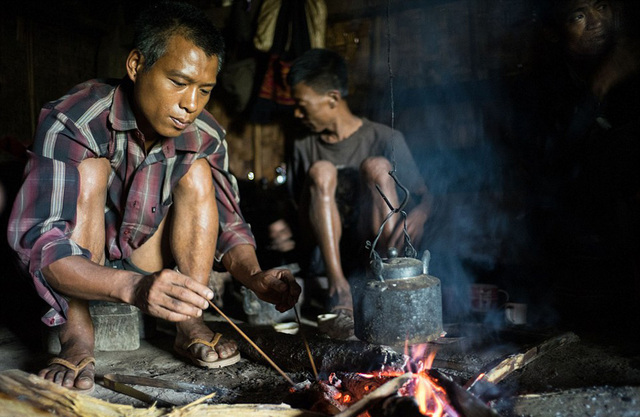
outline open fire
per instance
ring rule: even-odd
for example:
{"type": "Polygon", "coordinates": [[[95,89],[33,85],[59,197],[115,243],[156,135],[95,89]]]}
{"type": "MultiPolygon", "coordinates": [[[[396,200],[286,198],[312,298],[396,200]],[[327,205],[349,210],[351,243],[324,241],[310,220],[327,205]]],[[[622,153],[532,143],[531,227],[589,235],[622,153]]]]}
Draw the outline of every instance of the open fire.
{"type": "MultiPolygon", "coordinates": [[[[398,395],[406,397],[414,397],[421,414],[431,417],[458,417],[459,415],[451,406],[448,400],[447,391],[432,377],[427,372],[431,367],[437,351],[430,352],[425,356],[427,345],[423,344],[414,347],[411,356],[412,360],[409,362],[412,369],[406,369],[404,370],[412,372],[412,378],[398,390],[398,395]]],[[[377,375],[371,374],[359,374],[364,378],[388,379],[400,376],[404,373],[395,369],[391,371],[381,371],[377,375]]]]}
{"type": "Polygon", "coordinates": [[[403,369],[385,369],[367,373],[351,372],[330,374],[326,380],[307,384],[305,390],[315,393],[307,398],[311,398],[311,411],[318,411],[333,415],[340,414],[367,417],[406,415],[437,417],[464,417],[463,413],[459,413],[451,401],[448,392],[439,379],[430,372],[436,353],[435,351],[427,352],[427,344],[412,346],[410,355],[404,352],[409,359],[403,369]],[[399,381],[398,385],[389,392],[379,393],[378,389],[389,384],[395,380],[399,381]],[[361,410],[346,414],[349,410],[359,407],[361,410]],[[363,407],[363,402],[369,402],[363,407]]]}

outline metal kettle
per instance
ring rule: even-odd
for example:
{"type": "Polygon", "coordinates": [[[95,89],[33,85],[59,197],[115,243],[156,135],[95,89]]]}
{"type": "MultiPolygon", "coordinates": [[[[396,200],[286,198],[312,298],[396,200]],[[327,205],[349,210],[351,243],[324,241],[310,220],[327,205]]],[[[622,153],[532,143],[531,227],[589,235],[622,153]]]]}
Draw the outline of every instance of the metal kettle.
{"type": "Polygon", "coordinates": [[[424,251],[421,259],[410,257],[399,257],[393,248],[389,253],[389,257],[384,259],[377,257],[372,260],[368,278],[359,297],[355,301],[354,310],[355,334],[358,339],[371,343],[389,345],[397,345],[405,343],[414,344],[425,343],[436,339],[443,334],[441,284],[439,279],[428,274],[430,255],[428,250],[424,251]]]}

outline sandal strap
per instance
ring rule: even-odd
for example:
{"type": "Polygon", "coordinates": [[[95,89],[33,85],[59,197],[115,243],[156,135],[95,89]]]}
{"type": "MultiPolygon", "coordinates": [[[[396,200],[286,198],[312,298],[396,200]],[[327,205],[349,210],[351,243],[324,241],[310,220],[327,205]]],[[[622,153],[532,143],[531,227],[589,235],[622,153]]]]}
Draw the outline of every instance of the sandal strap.
{"type": "Polygon", "coordinates": [[[183,349],[188,349],[195,344],[202,344],[207,346],[211,348],[214,348],[218,343],[222,335],[221,333],[215,333],[215,334],[211,340],[212,341],[208,341],[204,339],[196,338],[191,340],[190,343],[183,349]]]}
{"type": "Polygon", "coordinates": [[[48,365],[58,364],[63,366],[69,369],[74,371],[76,374],[82,370],[91,363],[95,365],[96,361],[94,357],[86,357],[76,365],[62,358],[56,357],[49,361],[48,365]]]}

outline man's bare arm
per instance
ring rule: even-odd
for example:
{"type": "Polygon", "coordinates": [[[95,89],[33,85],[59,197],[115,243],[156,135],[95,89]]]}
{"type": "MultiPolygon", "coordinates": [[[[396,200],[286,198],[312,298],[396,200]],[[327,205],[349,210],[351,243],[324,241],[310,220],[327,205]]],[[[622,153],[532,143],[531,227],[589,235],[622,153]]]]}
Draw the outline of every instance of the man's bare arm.
{"type": "Polygon", "coordinates": [[[290,271],[286,269],[272,269],[264,271],[260,268],[254,248],[250,245],[237,245],[224,255],[222,261],[224,266],[231,274],[235,278],[248,288],[252,290],[260,299],[275,304],[277,310],[283,312],[293,307],[296,303],[301,292],[300,286],[296,283],[295,279],[290,271]]]}
{"type": "Polygon", "coordinates": [[[208,300],[214,296],[209,288],[186,276],[172,270],[164,270],[147,276],[128,271],[105,267],[79,256],[70,256],[58,260],[46,267],[42,271],[49,284],[60,293],[77,299],[122,302],[136,306],[146,313],[170,321],[181,321],[201,316],[202,310],[208,307],[208,300]]]}

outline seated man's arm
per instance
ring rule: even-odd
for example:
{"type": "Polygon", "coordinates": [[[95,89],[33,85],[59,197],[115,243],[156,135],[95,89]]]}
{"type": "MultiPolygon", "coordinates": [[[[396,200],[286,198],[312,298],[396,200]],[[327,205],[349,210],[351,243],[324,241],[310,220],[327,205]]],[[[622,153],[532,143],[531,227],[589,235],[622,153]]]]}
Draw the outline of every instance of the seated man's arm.
{"type": "Polygon", "coordinates": [[[255,249],[256,244],[249,225],[245,221],[240,210],[238,189],[235,177],[224,168],[227,154],[226,143],[222,141],[222,146],[217,146],[215,151],[207,157],[212,170],[212,174],[215,186],[219,220],[219,233],[216,246],[216,261],[221,262],[226,269],[231,275],[256,294],[260,299],[274,304],[279,311],[286,311],[295,305],[301,292],[301,288],[296,282],[290,270],[282,269],[274,269],[263,271],[258,262],[255,249]]]}
{"type": "Polygon", "coordinates": [[[262,271],[258,263],[254,247],[250,245],[236,245],[225,254],[222,260],[225,267],[232,275],[235,278],[252,291],[261,299],[275,305],[278,311],[283,312],[295,306],[302,289],[296,282],[291,272],[287,269],[271,269],[266,271],[262,271]]]}

